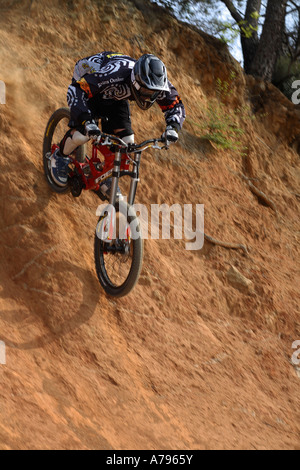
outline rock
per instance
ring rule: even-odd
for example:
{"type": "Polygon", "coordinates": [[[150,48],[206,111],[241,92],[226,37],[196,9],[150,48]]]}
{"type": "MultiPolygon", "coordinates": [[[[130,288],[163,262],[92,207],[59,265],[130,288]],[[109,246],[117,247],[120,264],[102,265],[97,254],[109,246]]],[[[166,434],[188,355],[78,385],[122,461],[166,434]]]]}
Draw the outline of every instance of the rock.
{"type": "Polygon", "coordinates": [[[151,286],[153,282],[151,276],[148,274],[144,274],[146,275],[141,276],[139,280],[140,285],[147,286],[151,286]]]}
{"type": "Polygon", "coordinates": [[[229,270],[227,272],[226,276],[230,285],[236,289],[244,293],[248,293],[252,291],[253,291],[253,282],[240,273],[234,266],[231,266],[229,270]]]}
{"type": "Polygon", "coordinates": [[[153,293],[153,298],[158,301],[158,302],[163,303],[165,302],[165,298],[163,294],[158,290],[155,290],[153,293]]]}

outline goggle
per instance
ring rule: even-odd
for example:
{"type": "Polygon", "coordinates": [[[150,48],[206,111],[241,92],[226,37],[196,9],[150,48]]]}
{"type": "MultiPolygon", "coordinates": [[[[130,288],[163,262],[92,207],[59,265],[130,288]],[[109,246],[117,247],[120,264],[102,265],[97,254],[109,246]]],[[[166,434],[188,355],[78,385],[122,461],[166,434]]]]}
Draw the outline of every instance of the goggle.
{"type": "Polygon", "coordinates": [[[146,101],[155,101],[158,96],[160,92],[161,91],[156,91],[150,90],[146,88],[142,87],[140,87],[139,92],[138,90],[139,95],[143,97],[146,101]]]}
{"type": "Polygon", "coordinates": [[[154,91],[140,85],[135,79],[134,74],[134,70],[132,70],[132,76],[131,74],[132,82],[132,83],[138,95],[142,98],[144,102],[148,102],[153,103],[157,98],[160,93],[160,91],[154,91]]]}

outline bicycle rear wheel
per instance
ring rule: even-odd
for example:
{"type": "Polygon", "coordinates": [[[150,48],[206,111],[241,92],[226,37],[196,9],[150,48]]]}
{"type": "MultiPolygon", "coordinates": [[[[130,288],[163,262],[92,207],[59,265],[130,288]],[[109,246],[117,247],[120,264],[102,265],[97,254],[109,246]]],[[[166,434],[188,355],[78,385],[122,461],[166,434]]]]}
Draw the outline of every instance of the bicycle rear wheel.
{"type": "Polygon", "coordinates": [[[96,271],[100,284],[108,295],[115,297],[122,297],[129,294],[136,284],[138,280],[142,267],[143,251],[143,241],[141,236],[140,227],[137,216],[129,211],[129,205],[122,202],[116,203],[116,231],[114,239],[108,243],[99,238],[96,231],[95,236],[94,251],[96,271]],[[124,220],[126,225],[125,238],[120,233],[120,226],[124,225],[124,220]],[[131,238],[130,231],[133,226],[136,234],[139,233],[139,237],[131,238]]]}
{"type": "MultiPolygon", "coordinates": [[[[47,181],[51,188],[51,189],[60,194],[68,192],[70,190],[69,185],[62,187],[58,186],[54,181],[51,174],[51,164],[50,160],[52,148],[53,144],[59,145],[60,142],[68,129],[68,123],[70,119],[70,112],[69,108],[60,108],[54,112],[50,118],[47,124],[44,136],[43,145],[43,161],[44,171],[47,181]]],[[[84,145],[77,148],[76,155],[76,160],[80,162],[85,162],[85,150],[84,145]]]]}

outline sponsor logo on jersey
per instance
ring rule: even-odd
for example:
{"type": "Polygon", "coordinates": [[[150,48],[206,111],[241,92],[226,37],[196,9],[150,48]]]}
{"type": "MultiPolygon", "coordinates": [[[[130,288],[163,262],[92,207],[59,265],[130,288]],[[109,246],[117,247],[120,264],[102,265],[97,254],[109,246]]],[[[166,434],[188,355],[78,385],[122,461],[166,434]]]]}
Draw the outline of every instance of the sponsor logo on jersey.
{"type": "Polygon", "coordinates": [[[92,97],[92,93],[89,85],[85,79],[86,78],[82,78],[76,82],[81,86],[81,88],[88,96],[90,98],[92,97]]]}

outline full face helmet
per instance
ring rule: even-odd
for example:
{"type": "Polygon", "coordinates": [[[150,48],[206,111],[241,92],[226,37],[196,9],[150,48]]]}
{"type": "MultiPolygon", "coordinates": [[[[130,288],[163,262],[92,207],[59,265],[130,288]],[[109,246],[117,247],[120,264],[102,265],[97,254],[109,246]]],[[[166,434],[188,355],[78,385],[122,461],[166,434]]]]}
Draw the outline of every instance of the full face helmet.
{"type": "Polygon", "coordinates": [[[131,87],[132,93],[139,107],[144,110],[149,109],[155,102],[161,92],[165,91],[169,91],[166,67],[160,59],[151,54],[144,54],[135,64],[131,76],[131,87]]]}

